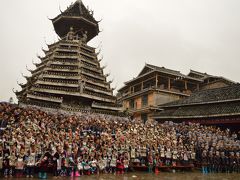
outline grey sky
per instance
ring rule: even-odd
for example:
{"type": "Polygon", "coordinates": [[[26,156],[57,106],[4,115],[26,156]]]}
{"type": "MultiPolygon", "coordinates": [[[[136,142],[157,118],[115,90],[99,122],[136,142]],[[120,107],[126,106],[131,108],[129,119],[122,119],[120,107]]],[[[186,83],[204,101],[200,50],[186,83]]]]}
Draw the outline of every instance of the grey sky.
{"type": "MultiPolygon", "coordinates": [[[[240,81],[239,71],[240,59],[240,0],[123,0],[119,1],[115,0],[83,0],[84,4],[89,6],[89,8],[94,10],[94,15],[97,20],[103,19],[100,24],[100,28],[103,32],[89,44],[98,48],[99,44],[102,48],[101,54],[105,57],[101,65],[107,65],[105,73],[111,72],[110,79],[114,78],[113,86],[122,87],[124,82],[136,77],[146,62],[156,65],[180,71],[186,74],[192,69],[216,75],[220,75],[235,81],[240,81]]],[[[16,97],[12,92],[12,88],[20,90],[20,88],[17,84],[17,80],[24,83],[26,81],[21,76],[21,72],[28,75],[30,74],[26,71],[26,65],[33,70],[32,60],[39,62],[36,55],[43,55],[41,48],[46,48],[45,41],[50,44],[57,40],[57,36],[54,31],[51,23],[46,16],[52,18],[59,14],[59,4],[64,11],[73,0],[1,0],[0,11],[0,86],[0,100],[8,100],[11,96],[16,97]]]]}

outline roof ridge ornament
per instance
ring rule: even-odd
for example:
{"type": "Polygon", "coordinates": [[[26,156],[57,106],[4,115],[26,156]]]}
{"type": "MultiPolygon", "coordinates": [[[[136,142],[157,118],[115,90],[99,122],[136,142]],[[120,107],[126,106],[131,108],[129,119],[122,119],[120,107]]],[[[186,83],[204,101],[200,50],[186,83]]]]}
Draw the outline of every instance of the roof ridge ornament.
{"type": "Polygon", "coordinates": [[[59,8],[61,15],[63,12],[61,9],[61,5],[59,3],[59,8]]]}

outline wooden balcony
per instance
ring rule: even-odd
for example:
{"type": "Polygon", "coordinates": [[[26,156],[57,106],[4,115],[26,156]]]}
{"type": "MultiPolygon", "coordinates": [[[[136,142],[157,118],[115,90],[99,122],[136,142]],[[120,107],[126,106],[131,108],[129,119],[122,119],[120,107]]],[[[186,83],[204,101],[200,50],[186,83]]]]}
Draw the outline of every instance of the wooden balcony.
{"type": "Polygon", "coordinates": [[[51,96],[47,96],[36,94],[27,94],[27,98],[35,99],[40,100],[53,102],[58,103],[62,103],[63,99],[61,98],[59,98],[51,96]]]}

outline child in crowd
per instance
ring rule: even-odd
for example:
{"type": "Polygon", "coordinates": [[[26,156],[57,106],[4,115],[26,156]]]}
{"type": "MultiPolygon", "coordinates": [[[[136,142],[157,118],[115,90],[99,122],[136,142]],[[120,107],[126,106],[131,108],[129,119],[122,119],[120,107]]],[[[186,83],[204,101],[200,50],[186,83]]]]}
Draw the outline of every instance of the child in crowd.
{"type": "Polygon", "coordinates": [[[116,171],[117,158],[117,154],[115,153],[114,152],[111,158],[110,165],[110,173],[114,173],[115,175],[116,171]]]}
{"type": "Polygon", "coordinates": [[[117,174],[123,174],[124,172],[124,159],[122,155],[123,154],[120,154],[117,160],[117,174]]]}
{"type": "Polygon", "coordinates": [[[0,143],[0,176],[1,178],[1,174],[3,173],[3,156],[2,147],[0,143]]]}
{"type": "Polygon", "coordinates": [[[82,160],[82,156],[79,156],[77,159],[77,168],[79,176],[83,175],[83,169],[82,160]]]}
{"type": "Polygon", "coordinates": [[[30,149],[25,157],[26,170],[27,178],[29,177],[33,178],[34,174],[34,170],[36,162],[36,154],[34,149],[31,149],[31,152],[30,149]]]}
{"type": "Polygon", "coordinates": [[[84,158],[84,160],[82,162],[84,173],[86,175],[90,175],[91,171],[90,172],[91,166],[90,168],[89,162],[87,158],[84,158]]]}
{"type": "Polygon", "coordinates": [[[47,172],[49,160],[47,155],[45,154],[41,160],[40,161],[39,163],[38,161],[39,169],[39,178],[42,179],[47,179],[47,172]]]}
{"type": "Polygon", "coordinates": [[[23,177],[24,167],[25,166],[24,159],[24,151],[26,150],[22,149],[21,149],[20,153],[17,155],[16,164],[16,177],[19,178],[23,177]]]}
{"type": "Polygon", "coordinates": [[[9,176],[9,177],[13,177],[15,174],[16,162],[17,158],[16,157],[16,153],[14,149],[12,149],[9,157],[9,174],[8,172],[9,176]]]}

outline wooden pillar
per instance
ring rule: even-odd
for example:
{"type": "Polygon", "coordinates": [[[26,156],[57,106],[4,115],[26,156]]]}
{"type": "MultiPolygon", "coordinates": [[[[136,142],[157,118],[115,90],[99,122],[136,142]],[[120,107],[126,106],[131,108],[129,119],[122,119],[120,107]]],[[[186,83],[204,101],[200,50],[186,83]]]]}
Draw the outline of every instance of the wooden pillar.
{"type": "Polygon", "coordinates": [[[156,74],[156,82],[155,85],[157,89],[158,83],[158,76],[156,74]]]}
{"type": "Polygon", "coordinates": [[[199,85],[200,84],[197,84],[197,88],[198,92],[200,88],[199,85]]]}
{"type": "Polygon", "coordinates": [[[171,80],[172,79],[168,78],[168,90],[172,89],[171,88],[171,80]]]}
{"type": "Polygon", "coordinates": [[[141,90],[143,90],[143,81],[141,84],[141,90]]]}
{"type": "Polygon", "coordinates": [[[186,80],[184,81],[185,85],[185,90],[187,90],[188,89],[187,85],[187,81],[186,80]]]}
{"type": "Polygon", "coordinates": [[[160,89],[160,84],[161,86],[160,81],[160,76],[158,76],[158,84],[160,89]]]}

